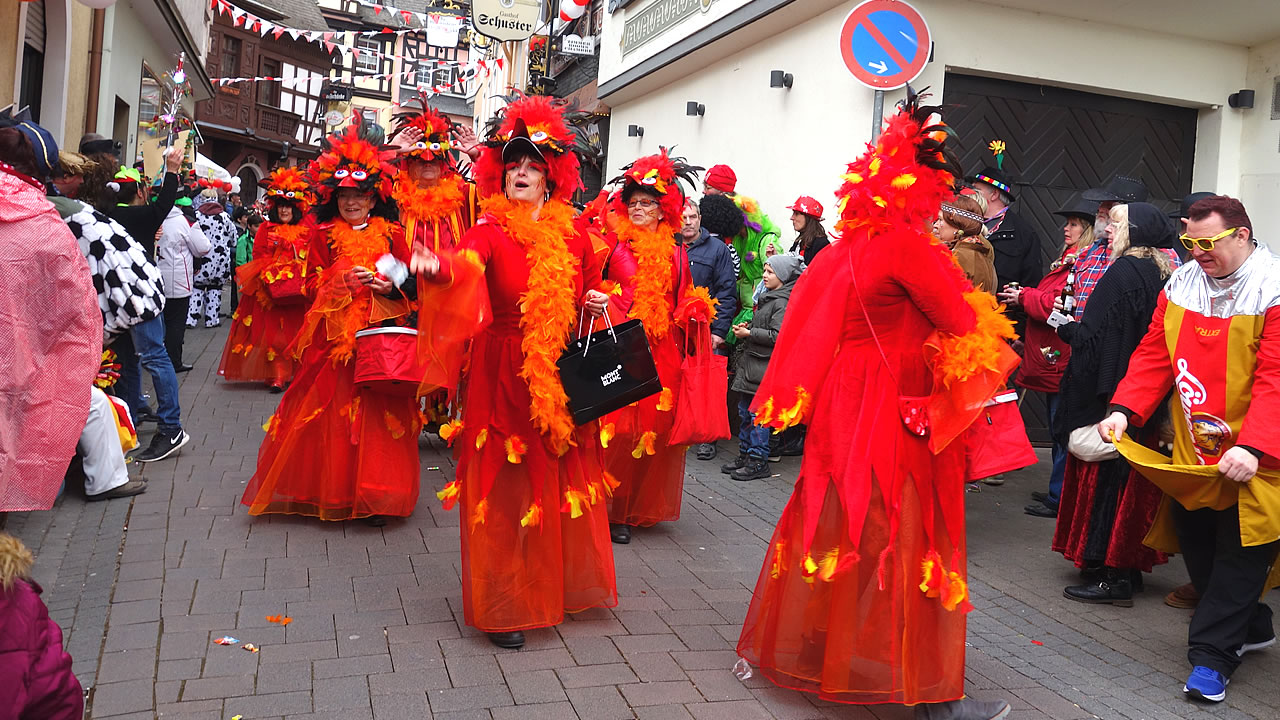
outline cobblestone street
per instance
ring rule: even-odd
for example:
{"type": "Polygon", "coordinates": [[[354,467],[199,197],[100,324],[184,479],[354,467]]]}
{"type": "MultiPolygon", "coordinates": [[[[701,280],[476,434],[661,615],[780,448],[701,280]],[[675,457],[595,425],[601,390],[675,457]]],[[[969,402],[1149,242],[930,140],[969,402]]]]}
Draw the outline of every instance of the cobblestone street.
{"type": "MultiPolygon", "coordinates": [[[[239,501],[277,397],[256,386],[229,385],[217,379],[216,368],[229,322],[220,329],[187,331],[187,358],[197,369],[182,377],[183,422],[192,439],[178,457],[130,470],[149,481],[149,490],[136,498],[88,504],[76,493],[65,494],[52,512],[10,515],[6,526],[36,552],[36,575],[54,619],[62,625],[94,718],[211,720],[288,718],[411,719],[733,720],[912,717],[903,708],[838,706],[733,675],[734,646],[773,526],[790,492],[800,460],[787,457],[768,480],[737,484],[718,471],[719,462],[690,461],[681,521],[637,532],[631,545],[615,547],[619,606],[575,615],[556,628],[531,631],[522,651],[502,651],[462,622],[457,512],[442,512],[434,494],[452,474],[449,457],[435,438],[422,441],[422,495],[413,517],[380,527],[279,516],[251,519],[239,501]],[[212,642],[225,634],[261,647],[257,653],[212,642]],[[277,614],[293,618],[287,627],[265,619],[277,614]]],[[[1015,720],[1219,718],[1225,720],[1280,717],[1280,649],[1251,654],[1234,678],[1225,703],[1207,708],[1182,699],[1188,612],[1164,606],[1163,595],[1187,579],[1179,558],[1155,570],[1132,609],[1077,604],[1062,597],[1062,587],[1078,582],[1071,565],[1048,549],[1054,522],[1022,514],[1030,491],[1042,489],[1049,464],[1043,451],[1041,465],[1009,476],[1006,484],[968,495],[972,613],[969,621],[968,686],[973,697],[1009,699],[1015,720]]],[[[1268,600],[1280,612],[1280,595],[1268,600]]]]}

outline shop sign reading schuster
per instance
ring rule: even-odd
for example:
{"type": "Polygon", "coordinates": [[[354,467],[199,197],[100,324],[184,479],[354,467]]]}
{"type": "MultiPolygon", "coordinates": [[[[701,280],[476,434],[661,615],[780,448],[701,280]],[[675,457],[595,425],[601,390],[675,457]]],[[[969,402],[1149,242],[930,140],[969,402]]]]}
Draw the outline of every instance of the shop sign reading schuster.
{"type": "Polygon", "coordinates": [[[624,57],[629,53],[682,21],[700,9],[705,14],[715,0],[657,0],[625,20],[621,45],[621,52],[624,57]]]}
{"type": "Polygon", "coordinates": [[[472,0],[472,22],[475,29],[482,34],[499,41],[527,40],[533,33],[539,21],[542,4],[541,0],[472,0]]]}

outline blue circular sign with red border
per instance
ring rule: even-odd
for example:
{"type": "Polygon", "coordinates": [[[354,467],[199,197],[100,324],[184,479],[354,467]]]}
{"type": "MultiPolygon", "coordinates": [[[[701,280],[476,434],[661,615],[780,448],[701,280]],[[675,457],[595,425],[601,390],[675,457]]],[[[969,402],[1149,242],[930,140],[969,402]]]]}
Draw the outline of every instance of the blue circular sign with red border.
{"type": "Polygon", "coordinates": [[[918,77],[928,63],[931,52],[931,36],[924,18],[914,7],[900,0],[867,0],[852,10],[842,25],[840,36],[840,51],[845,64],[857,80],[868,87],[879,90],[890,90],[899,88],[918,77]]]}

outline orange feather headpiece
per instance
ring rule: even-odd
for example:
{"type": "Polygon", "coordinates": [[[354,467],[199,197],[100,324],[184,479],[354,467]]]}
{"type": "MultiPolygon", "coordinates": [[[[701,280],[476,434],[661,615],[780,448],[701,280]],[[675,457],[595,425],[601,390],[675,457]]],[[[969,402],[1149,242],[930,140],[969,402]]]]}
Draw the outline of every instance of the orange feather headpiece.
{"type": "Polygon", "coordinates": [[[446,117],[430,107],[425,93],[421,93],[416,100],[418,106],[404,105],[404,111],[394,116],[395,129],[391,136],[392,140],[408,128],[414,128],[422,132],[422,139],[409,148],[403,155],[428,160],[444,160],[449,168],[453,167],[450,152],[453,148],[451,132],[455,124],[446,117]]]}
{"type": "Polygon", "coordinates": [[[554,198],[567,202],[575,191],[583,187],[579,171],[580,167],[578,153],[583,151],[579,132],[568,122],[576,114],[568,110],[563,100],[541,96],[528,96],[518,93],[489,122],[480,157],[474,162],[473,171],[478,188],[484,196],[502,194],[505,167],[504,152],[517,145],[533,149],[548,166],[548,188],[554,198]]]}
{"type": "Polygon", "coordinates": [[[697,175],[705,168],[689,165],[684,157],[672,157],[666,147],[660,146],[660,154],[642,157],[622,168],[622,175],[612,180],[612,184],[619,184],[621,191],[614,196],[611,202],[612,209],[622,216],[626,216],[626,204],[635,190],[646,190],[658,196],[664,221],[679,226],[686,195],[680,181],[688,183],[691,190],[696,187],[697,175]]]}
{"type": "Polygon", "coordinates": [[[303,215],[315,200],[303,170],[297,167],[281,167],[271,173],[267,183],[266,200],[270,207],[282,202],[296,204],[303,215]]]}
{"type": "Polygon", "coordinates": [[[332,200],[336,190],[340,188],[355,188],[363,192],[375,193],[384,200],[390,197],[395,169],[389,162],[394,156],[394,150],[381,150],[366,139],[361,131],[362,125],[352,124],[341,132],[326,137],[321,143],[322,153],[308,168],[309,179],[319,198],[320,204],[326,204],[332,200]]]}

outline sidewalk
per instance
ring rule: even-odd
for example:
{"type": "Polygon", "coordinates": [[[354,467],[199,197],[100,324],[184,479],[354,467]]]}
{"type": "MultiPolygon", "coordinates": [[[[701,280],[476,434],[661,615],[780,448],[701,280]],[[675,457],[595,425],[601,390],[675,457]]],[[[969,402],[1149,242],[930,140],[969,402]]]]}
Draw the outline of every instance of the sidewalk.
{"type": "MultiPolygon", "coordinates": [[[[228,324],[217,330],[189,330],[185,346],[196,369],[180,379],[184,426],[193,438],[178,457],[131,470],[149,481],[149,491],[135,498],[90,504],[66,495],[52,512],[11,515],[7,527],[37,553],[36,575],[55,620],[61,623],[94,719],[377,719],[724,720],[853,718],[907,720],[912,714],[900,708],[839,706],[733,675],[734,646],[774,523],[793,488],[798,458],[772,465],[778,477],[740,484],[717,472],[719,462],[690,461],[682,520],[635,533],[632,545],[615,546],[619,607],[576,615],[557,628],[530,632],[523,651],[502,651],[461,622],[457,512],[443,512],[433,495],[453,470],[438,440],[422,441],[423,489],[415,516],[380,528],[278,516],[250,519],[239,500],[278,395],[217,380],[216,369],[228,324]],[[261,647],[257,653],[212,642],[225,634],[261,647]],[[286,627],[265,620],[277,614],[293,618],[286,627]]],[[[969,618],[968,684],[971,696],[1009,699],[1015,720],[1219,718],[1225,720],[1280,717],[1280,648],[1251,655],[1232,681],[1226,703],[1215,707],[1188,704],[1182,697],[1188,612],[1167,608],[1161,598],[1186,577],[1179,558],[1153,572],[1132,609],[1077,604],[1062,598],[1062,587],[1078,582],[1070,564],[1048,550],[1054,522],[1022,514],[1030,490],[1042,489],[1048,461],[1009,477],[1006,485],[969,495],[970,588],[975,607],[969,618]]]]}

